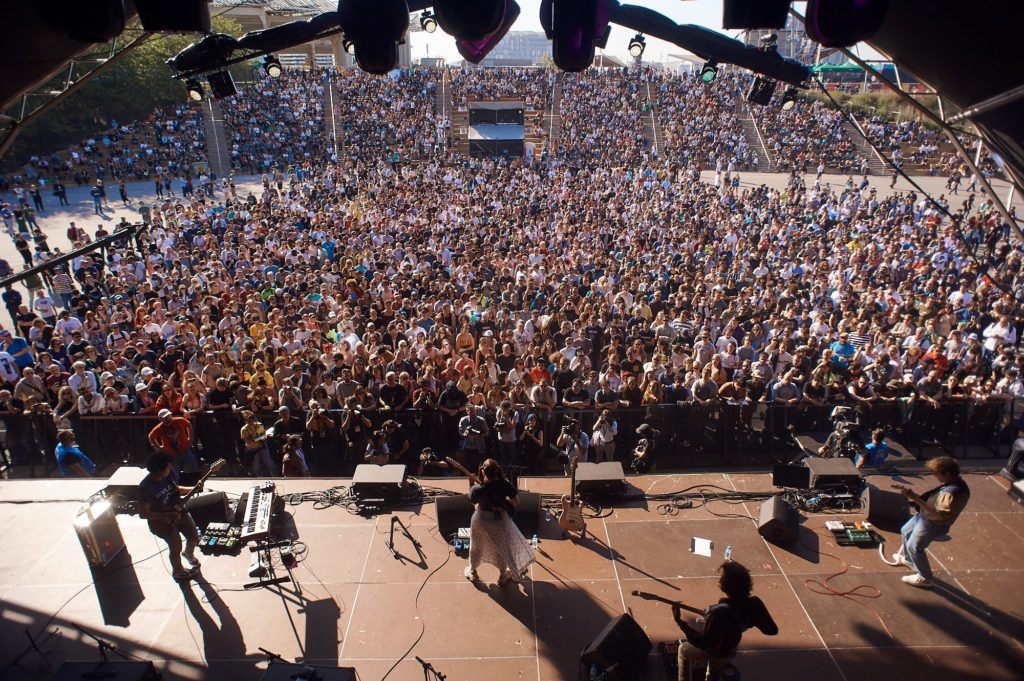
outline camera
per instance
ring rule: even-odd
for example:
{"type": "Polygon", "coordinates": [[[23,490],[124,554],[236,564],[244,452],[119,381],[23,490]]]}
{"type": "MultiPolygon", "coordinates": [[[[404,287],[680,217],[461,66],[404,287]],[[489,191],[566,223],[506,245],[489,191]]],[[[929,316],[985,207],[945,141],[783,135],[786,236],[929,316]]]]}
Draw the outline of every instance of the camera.
{"type": "Polygon", "coordinates": [[[495,420],[495,427],[500,430],[506,429],[509,423],[506,417],[502,417],[495,420]]]}

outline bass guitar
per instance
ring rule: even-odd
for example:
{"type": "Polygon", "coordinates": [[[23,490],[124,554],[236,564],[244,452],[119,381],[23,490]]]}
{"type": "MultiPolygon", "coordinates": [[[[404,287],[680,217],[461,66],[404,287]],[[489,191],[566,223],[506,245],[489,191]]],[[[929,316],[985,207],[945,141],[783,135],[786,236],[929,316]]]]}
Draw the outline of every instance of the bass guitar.
{"type": "MultiPolygon", "coordinates": [[[[468,478],[471,483],[475,485],[484,485],[479,477],[470,471],[457,461],[449,457],[445,457],[446,463],[452,468],[456,470],[468,478]]],[[[495,499],[493,500],[499,503],[506,512],[509,518],[514,518],[516,511],[515,507],[508,498],[499,500],[495,499]]]]}
{"type": "Polygon", "coordinates": [[[642,599],[660,602],[672,606],[678,606],[682,609],[694,614],[702,616],[705,614],[704,611],[687,605],[681,602],[672,600],[652,593],[635,590],[631,594],[642,599]]]}
{"type": "Polygon", "coordinates": [[[576,471],[579,463],[574,459],[571,465],[571,479],[570,496],[561,496],[561,502],[562,510],[558,519],[558,525],[564,531],[569,531],[578,532],[582,537],[585,533],[586,529],[586,523],[582,513],[582,503],[576,497],[576,471]]]}
{"type": "MultiPolygon", "coordinates": [[[[227,459],[219,459],[213,463],[186,495],[184,495],[176,505],[173,510],[180,515],[185,512],[185,506],[190,499],[197,493],[202,490],[203,485],[209,477],[223,469],[227,464],[227,459]]],[[[149,522],[158,528],[166,530],[173,530],[176,524],[158,520],[150,520],[149,522]]]]}

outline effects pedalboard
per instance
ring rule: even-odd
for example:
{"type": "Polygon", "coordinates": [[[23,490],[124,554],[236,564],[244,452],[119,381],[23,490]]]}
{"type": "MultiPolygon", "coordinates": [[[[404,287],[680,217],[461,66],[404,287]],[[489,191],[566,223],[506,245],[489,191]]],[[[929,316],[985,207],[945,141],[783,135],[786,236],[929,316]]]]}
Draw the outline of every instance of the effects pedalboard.
{"type": "Polygon", "coordinates": [[[236,555],[240,552],[242,544],[240,540],[241,527],[232,525],[228,523],[209,523],[200,538],[199,548],[203,554],[212,555],[236,555]]]}
{"type": "Polygon", "coordinates": [[[875,546],[881,542],[871,524],[865,521],[853,523],[831,520],[826,522],[826,528],[833,536],[838,546],[875,546]]]}

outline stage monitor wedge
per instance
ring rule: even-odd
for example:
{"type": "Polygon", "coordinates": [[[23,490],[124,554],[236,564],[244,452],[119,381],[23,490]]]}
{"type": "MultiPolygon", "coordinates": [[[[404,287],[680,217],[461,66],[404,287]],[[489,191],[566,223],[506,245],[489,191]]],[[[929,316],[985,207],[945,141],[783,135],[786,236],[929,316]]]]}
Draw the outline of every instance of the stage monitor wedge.
{"type": "Polygon", "coordinates": [[[356,468],[351,484],[351,493],[358,499],[381,499],[388,503],[397,503],[401,498],[406,478],[406,466],[399,464],[376,465],[370,464],[360,464],[356,468]]]}

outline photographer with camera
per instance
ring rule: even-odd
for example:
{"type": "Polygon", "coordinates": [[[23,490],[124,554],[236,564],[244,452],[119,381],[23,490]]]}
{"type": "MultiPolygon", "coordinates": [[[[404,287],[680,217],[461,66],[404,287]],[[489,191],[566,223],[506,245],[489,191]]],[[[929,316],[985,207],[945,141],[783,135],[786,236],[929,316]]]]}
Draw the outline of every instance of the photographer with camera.
{"type": "Polygon", "coordinates": [[[569,420],[562,428],[556,442],[556,447],[562,450],[562,457],[567,471],[573,462],[587,462],[590,443],[590,438],[582,429],[580,423],[575,420],[569,420]]]}
{"type": "Polygon", "coordinates": [[[824,458],[834,458],[845,457],[855,460],[864,445],[860,437],[861,424],[858,412],[853,407],[841,406],[836,406],[829,417],[834,427],[824,445],[818,448],[818,454],[824,458]]]}
{"type": "Polygon", "coordinates": [[[594,445],[596,462],[614,461],[615,445],[614,439],[618,432],[618,426],[609,409],[603,409],[594,425],[590,441],[594,445]]]}
{"type": "Polygon", "coordinates": [[[517,440],[517,428],[520,414],[512,408],[512,403],[508,400],[504,400],[499,404],[495,417],[495,430],[497,434],[499,461],[504,468],[517,467],[519,464],[516,444],[517,440]]]}
{"type": "Polygon", "coordinates": [[[358,463],[360,458],[366,450],[369,434],[372,428],[372,422],[363,412],[359,404],[357,397],[353,394],[346,399],[345,406],[342,417],[341,427],[345,437],[348,449],[347,461],[349,465],[353,466],[358,463]]]}
{"type": "Polygon", "coordinates": [[[531,472],[541,472],[542,468],[541,463],[545,447],[545,438],[543,429],[537,415],[532,413],[527,416],[525,426],[519,436],[521,451],[521,459],[531,472]]]}
{"type": "Polygon", "coordinates": [[[306,421],[306,426],[309,436],[311,466],[317,474],[327,474],[340,472],[336,457],[337,448],[336,443],[336,421],[330,417],[330,413],[316,400],[309,400],[309,414],[306,421]]]}
{"type": "Polygon", "coordinates": [[[467,414],[459,422],[459,433],[462,438],[461,447],[463,451],[463,463],[469,470],[476,470],[483,460],[486,450],[486,438],[490,431],[487,422],[480,414],[480,406],[469,404],[467,408],[467,414]]]}
{"type": "Polygon", "coordinates": [[[419,456],[418,464],[416,474],[417,477],[439,477],[452,475],[451,470],[447,462],[437,456],[433,449],[429,447],[425,447],[419,456]]]}

